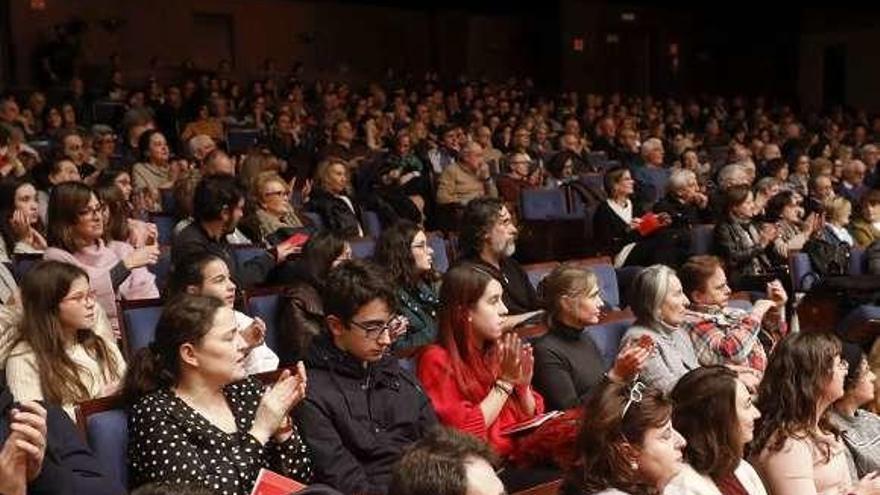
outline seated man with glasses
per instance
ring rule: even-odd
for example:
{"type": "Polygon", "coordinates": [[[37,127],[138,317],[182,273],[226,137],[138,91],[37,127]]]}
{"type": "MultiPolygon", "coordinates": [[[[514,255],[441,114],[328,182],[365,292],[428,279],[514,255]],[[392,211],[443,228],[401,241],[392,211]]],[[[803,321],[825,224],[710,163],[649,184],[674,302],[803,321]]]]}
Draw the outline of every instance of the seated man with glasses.
{"type": "Polygon", "coordinates": [[[330,271],[325,284],[323,298],[326,320],[323,334],[315,338],[305,359],[309,377],[307,397],[295,412],[296,419],[314,460],[316,482],[325,483],[345,493],[386,493],[391,479],[392,467],[402,455],[405,448],[422,437],[437,421],[430,402],[413,375],[400,367],[397,358],[390,354],[392,341],[406,330],[402,320],[394,314],[395,293],[377,266],[364,261],[346,261],[330,271]]]}

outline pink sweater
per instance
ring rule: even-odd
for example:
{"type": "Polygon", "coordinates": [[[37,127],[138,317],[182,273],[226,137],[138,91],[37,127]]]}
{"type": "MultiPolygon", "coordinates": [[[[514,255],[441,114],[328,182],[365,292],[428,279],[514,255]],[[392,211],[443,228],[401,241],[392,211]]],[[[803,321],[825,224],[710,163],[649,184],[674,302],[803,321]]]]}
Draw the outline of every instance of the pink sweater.
{"type": "Polygon", "coordinates": [[[120,299],[131,300],[155,298],[160,297],[155,281],[155,276],[144,267],[134,269],[126,280],[114,291],[110,274],[111,269],[131,253],[134,248],[126,243],[112,241],[108,244],[100,241],[96,245],[84,248],[73,254],[58,248],[51,247],[46,250],[44,258],[73,264],[86,271],[90,279],[91,288],[96,292],[97,300],[107,314],[115,333],[118,333],[119,326],[118,322],[116,301],[120,299]]]}

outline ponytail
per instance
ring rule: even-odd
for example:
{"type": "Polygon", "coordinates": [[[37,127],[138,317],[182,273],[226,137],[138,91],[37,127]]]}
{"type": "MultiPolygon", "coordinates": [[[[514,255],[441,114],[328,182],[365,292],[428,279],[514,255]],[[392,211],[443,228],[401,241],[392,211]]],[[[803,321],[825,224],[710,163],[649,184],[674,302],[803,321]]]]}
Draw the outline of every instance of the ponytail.
{"type": "Polygon", "coordinates": [[[197,344],[211,329],[216,311],[224,305],[221,300],[211,297],[182,294],[165,306],[159,319],[154,340],[148,347],[139,350],[131,360],[124,382],[123,396],[130,405],[143,396],[161,389],[173,387],[180,379],[181,368],[179,356],[179,348],[186,343],[197,344]]]}

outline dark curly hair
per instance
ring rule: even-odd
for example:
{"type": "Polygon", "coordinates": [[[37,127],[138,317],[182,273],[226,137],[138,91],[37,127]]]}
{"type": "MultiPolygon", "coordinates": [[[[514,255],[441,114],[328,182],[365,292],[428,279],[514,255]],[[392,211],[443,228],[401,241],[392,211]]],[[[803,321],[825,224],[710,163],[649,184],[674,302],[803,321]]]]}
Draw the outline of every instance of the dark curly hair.
{"type": "Polygon", "coordinates": [[[432,272],[426,275],[417,273],[411,247],[415,237],[419,232],[423,232],[423,228],[414,222],[406,220],[400,220],[383,231],[378,241],[374,255],[374,261],[387,270],[388,275],[397,287],[406,289],[415,287],[422,279],[435,279],[436,275],[432,272]]]}

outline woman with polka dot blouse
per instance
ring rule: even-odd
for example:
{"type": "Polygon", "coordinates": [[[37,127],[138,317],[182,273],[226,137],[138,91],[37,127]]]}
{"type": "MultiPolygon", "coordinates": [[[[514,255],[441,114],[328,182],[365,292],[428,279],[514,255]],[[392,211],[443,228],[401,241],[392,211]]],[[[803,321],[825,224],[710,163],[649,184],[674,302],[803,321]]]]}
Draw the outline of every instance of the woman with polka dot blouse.
{"type": "Polygon", "coordinates": [[[135,356],[125,380],[125,394],[131,405],[129,417],[129,468],[134,487],[149,482],[180,483],[205,487],[220,495],[249,494],[260,469],[266,468],[308,484],[312,475],[312,466],[307,449],[289,418],[290,410],[304,398],[306,387],[305,368],[299,363],[296,375],[283,371],[276,384],[266,391],[255,378],[246,378],[244,367],[246,345],[236,328],[233,311],[216,298],[183,295],[166,306],[159,321],[154,342],[135,356]]]}

